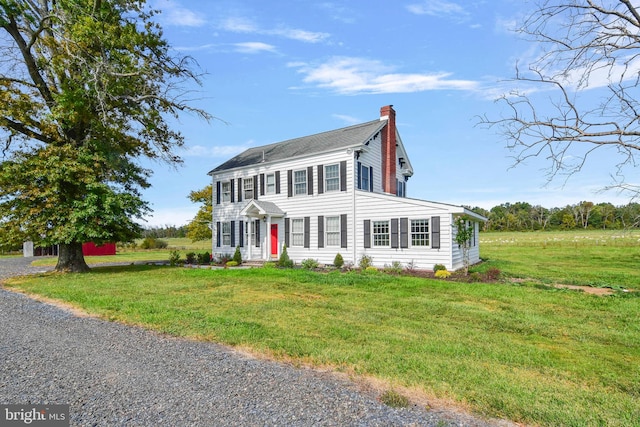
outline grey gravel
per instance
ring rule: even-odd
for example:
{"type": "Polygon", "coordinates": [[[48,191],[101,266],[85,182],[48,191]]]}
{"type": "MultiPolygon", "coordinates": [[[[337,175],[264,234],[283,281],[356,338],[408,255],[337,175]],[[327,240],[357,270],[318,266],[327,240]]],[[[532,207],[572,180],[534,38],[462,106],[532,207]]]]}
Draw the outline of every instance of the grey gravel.
{"type": "MultiPolygon", "coordinates": [[[[70,424],[76,426],[476,426],[480,427],[511,424],[504,421],[485,421],[463,413],[444,411],[430,411],[416,405],[403,409],[393,409],[379,402],[376,395],[352,382],[327,372],[298,368],[285,364],[251,358],[225,346],[164,336],[139,328],[88,317],[77,316],[66,310],[31,299],[21,294],[0,289],[0,404],[70,404],[70,424]]],[[[30,266],[30,259],[0,259],[0,279],[45,270],[30,266]]]]}

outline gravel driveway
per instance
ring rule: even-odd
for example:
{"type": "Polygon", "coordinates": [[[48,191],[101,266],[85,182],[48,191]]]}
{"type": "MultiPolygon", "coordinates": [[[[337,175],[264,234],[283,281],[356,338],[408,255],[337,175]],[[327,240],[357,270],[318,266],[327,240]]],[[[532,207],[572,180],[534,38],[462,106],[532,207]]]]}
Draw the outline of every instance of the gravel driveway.
{"type": "MultiPolygon", "coordinates": [[[[168,337],[141,329],[89,317],[78,317],[65,310],[33,300],[23,295],[0,289],[0,404],[70,404],[71,425],[88,426],[427,426],[487,426],[494,425],[463,414],[426,410],[416,406],[405,409],[394,409],[381,404],[374,395],[331,373],[296,368],[285,364],[251,358],[221,345],[168,337]]],[[[29,265],[29,259],[0,259],[0,281],[8,276],[43,271],[29,265]]]]}

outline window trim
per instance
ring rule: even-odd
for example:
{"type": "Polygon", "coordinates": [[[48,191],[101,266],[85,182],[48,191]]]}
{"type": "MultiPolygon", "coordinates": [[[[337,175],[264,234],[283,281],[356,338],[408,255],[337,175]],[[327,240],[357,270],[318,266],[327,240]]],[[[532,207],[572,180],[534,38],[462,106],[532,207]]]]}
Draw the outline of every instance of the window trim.
{"type": "Polygon", "coordinates": [[[308,194],[307,185],[308,178],[307,173],[307,169],[302,169],[298,170],[293,170],[293,196],[303,196],[308,194]],[[304,182],[300,181],[300,182],[296,181],[298,174],[304,174],[304,182]],[[304,192],[298,192],[298,185],[301,189],[304,185],[304,192]]]}
{"type": "Polygon", "coordinates": [[[265,175],[265,184],[266,182],[265,189],[265,193],[268,194],[276,194],[276,177],[275,173],[270,173],[265,175]],[[269,183],[269,179],[270,177],[273,179],[273,183],[269,183]]]}
{"type": "Polygon", "coordinates": [[[410,219],[410,237],[411,247],[427,248],[431,247],[430,222],[429,218],[417,218],[413,219],[410,219]],[[424,241],[424,237],[419,236],[426,236],[426,244],[416,244],[416,239],[420,239],[424,241]],[[422,230],[416,230],[415,227],[424,227],[426,224],[426,231],[422,230]],[[424,220],[424,224],[417,224],[417,222],[420,222],[424,220]]]}
{"type": "Polygon", "coordinates": [[[222,231],[221,233],[222,237],[222,246],[231,246],[231,235],[232,231],[231,222],[223,222],[221,223],[222,231]]]}
{"type": "Polygon", "coordinates": [[[221,182],[221,202],[223,203],[232,201],[231,200],[231,182],[229,181],[225,181],[221,182]],[[225,187],[226,185],[226,189],[225,191],[225,187]]]}
{"type": "Polygon", "coordinates": [[[336,215],[334,216],[329,216],[325,217],[325,247],[341,247],[341,215],[336,215]],[[330,230],[329,221],[334,219],[335,223],[335,230],[330,230]],[[333,240],[336,243],[332,243],[332,238],[333,240]]]}
{"type": "Polygon", "coordinates": [[[255,199],[254,188],[254,184],[253,179],[244,179],[242,183],[243,183],[243,196],[245,200],[248,200],[255,199]],[[247,197],[247,193],[249,190],[251,194],[251,197],[247,197]]]}
{"type": "Polygon", "coordinates": [[[324,192],[338,192],[341,190],[340,163],[336,163],[334,164],[324,165],[324,192]],[[335,168],[335,176],[329,177],[328,168],[335,168]],[[330,187],[330,181],[332,184],[330,187]]]}
{"type": "Polygon", "coordinates": [[[291,229],[290,233],[291,233],[290,239],[291,247],[304,247],[304,238],[305,234],[304,229],[304,218],[291,218],[291,229]],[[300,225],[299,226],[299,230],[297,230],[296,224],[300,225]]]}
{"type": "Polygon", "coordinates": [[[372,247],[384,247],[389,248],[391,245],[391,229],[389,220],[376,220],[371,222],[372,247]],[[386,232],[381,232],[380,229],[381,227],[386,228],[386,232]]]}

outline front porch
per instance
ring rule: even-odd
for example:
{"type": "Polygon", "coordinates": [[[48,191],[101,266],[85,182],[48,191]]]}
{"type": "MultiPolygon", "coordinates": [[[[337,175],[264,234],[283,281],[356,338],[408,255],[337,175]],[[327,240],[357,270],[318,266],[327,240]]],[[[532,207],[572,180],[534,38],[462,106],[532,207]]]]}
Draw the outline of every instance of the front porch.
{"type": "Polygon", "coordinates": [[[257,200],[253,199],[243,208],[240,214],[248,219],[248,223],[253,224],[247,227],[248,237],[247,262],[252,262],[277,260],[280,256],[282,245],[283,219],[286,214],[275,203],[257,200]]]}

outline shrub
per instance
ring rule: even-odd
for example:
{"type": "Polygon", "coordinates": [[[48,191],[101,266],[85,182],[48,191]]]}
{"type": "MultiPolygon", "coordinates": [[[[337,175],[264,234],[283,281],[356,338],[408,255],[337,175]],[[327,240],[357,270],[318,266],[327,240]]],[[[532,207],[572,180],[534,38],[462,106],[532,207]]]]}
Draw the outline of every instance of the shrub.
{"type": "Polygon", "coordinates": [[[411,260],[411,261],[407,263],[405,267],[406,271],[410,273],[415,271],[415,269],[416,269],[414,260],[411,260]]]}
{"type": "Polygon", "coordinates": [[[168,243],[166,241],[158,239],[151,237],[146,237],[143,241],[140,246],[143,249],[163,249],[168,247],[168,243]]]}
{"type": "Polygon", "coordinates": [[[378,272],[378,268],[374,266],[370,265],[365,268],[365,272],[371,272],[373,273],[378,272]]]}
{"type": "Polygon", "coordinates": [[[317,260],[311,258],[307,258],[309,259],[306,259],[301,262],[301,266],[305,269],[311,270],[314,269],[318,268],[319,265],[317,260]]]}
{"type": "Polygon", "coordinates": [[[286,245],[284,245],[283,248],[282,252],[278,261],[278,266],[284,268],[293,268],[294,264],[292,260],[289,258],[286,245]]]}
{"type": "Polygon", "coordinates": [[[233,258],[233,261],[237,263],[235,264],[238,265],[242,264],[242,258],[239,245],[238,247],[237,245],[233,258]]]}
{"type": "Polygon", "coordinates": [[[229,254],[222,254],[218,257],[217,262],[222,265],[226,265],[227,262],[233,260],[233,257],[229,254]]]}
{"type": "Polygon", "coordinates": [[[343,267],[344,263],[344,261],[342,256],[339,252],[335,257],[333,263],[333,264],[336,268],[340,269],[343,267]]]}
{"type": "Polygon", "coordinates": [[[175,266],[179,264],[180,260],[180,252],[176,250],[174,250],[170,252],[169,257],[169,262],[171,266],[175,266]]]}
{"type": "Polygon", "coordinates": [[[189,252],[185,254],[186,261],[185,259],[186,264],[190,264],[191,265],[195,264],[196,260],[196,253],[194,252],[189,252]]]}
{"type": "Polygon", "coordinates": [[[482,277],[480,273],[476,272],[472,272],[469,276],[469,280],[472,282],[480,282],[482,281],[482,277]]]}
{"type": "Polygon", "coordinates": [[[409,402],[408,398],[402,395],[395,391],[391,390],[387,390],[380,396],[380,401],[388,406],[396,408],[405,408],[409,406],[409,402]]]}
{"type": "Polygon", "coordinates": [[[439,271],[441,270],[445,271],[447,270],[445,266],[442,264],[435,264],[433,268],[434,273],[439,271]]]}
{"type": "Polygon", "coordinates": [[[203,253],[199,253],[197,256],[197,258],[198,264],[202,265],[206,265],[210,263],[211,259],[209,252],[205,252],[203,253]]]}
{"type": "Polygon", "coordinates": [[[486,278],[489,280],[497,280],[500,278],[501,272],[498,268],[492,267],[486,270],[486,278]]]}
{"type": "Polygon", "coordinates": [[[237,261],[233,260],[229,261],[227,261],[225,265],[227,266],[225,267],[235,267],[239,265],[237,261]]]}
{"type": "Polygon", "coordinates": [[[439,269],[441,270],[437,270],[434,275],[435,277],[441,279],[445,279],[451,276],[451,272],[447,271],[445,268],[445,270],[439,269]]]}
{"type": "Polygon", "coordinates": [[[373,259],[372,257],[365,254],[363,254],[359,261],[359,267],[364,270],[365,269],[372,265],[373,261],[373,259]]]}
{"type": "Polygon", "coordinates": [[[400,274],[403,270],[401,262],[397,261],[393,261],[390,265],[385,264],[384,271],[388,273],[395,274],[400,274]]]}

